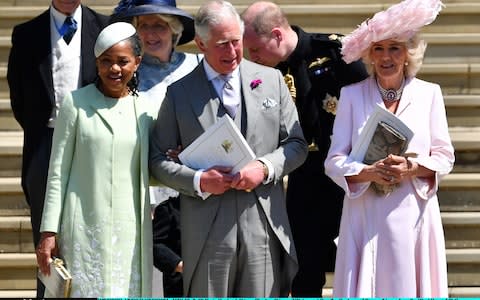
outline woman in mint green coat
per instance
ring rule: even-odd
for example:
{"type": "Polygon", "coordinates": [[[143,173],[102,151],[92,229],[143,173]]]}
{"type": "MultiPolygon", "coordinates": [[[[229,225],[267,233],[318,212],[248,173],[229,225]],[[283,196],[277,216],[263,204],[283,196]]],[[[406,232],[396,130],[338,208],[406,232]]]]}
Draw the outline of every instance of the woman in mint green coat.
{"type": "Polygon", "coordinates": [[[135,74],[141,60],[142,48],[133,26],[127,23],[120,22],[108,26],[99,34],[95,47],[95,53],[99,79],[96,83],[72,92],[63,102],[55,127],[45,203],[41,226],[42,238],[36,254],[41,272],[49,274],[48,259],[57,255],[63,258],[73,278],[71,297],[151,297],[152,247],[151,219],[148,188],[148,140],[150,128],[158,110],[152,101],[144,100],[136,95],[135,74]]]}

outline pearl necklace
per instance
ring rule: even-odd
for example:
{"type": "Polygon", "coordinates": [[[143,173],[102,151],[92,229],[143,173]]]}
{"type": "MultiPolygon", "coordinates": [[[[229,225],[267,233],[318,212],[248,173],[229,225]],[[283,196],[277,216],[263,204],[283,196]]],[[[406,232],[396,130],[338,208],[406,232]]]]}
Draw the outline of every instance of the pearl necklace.
{"type": "Polygon", "coordinates": [[[383,99],[389,102],[394,102],[400,100],[401,97],[403,92],[405,81],[403,77],[402,82],[400,87],[398,90],[390,89],[384,89],[380,84],[377,78],[377,86],[380,93],[383,99]]]}

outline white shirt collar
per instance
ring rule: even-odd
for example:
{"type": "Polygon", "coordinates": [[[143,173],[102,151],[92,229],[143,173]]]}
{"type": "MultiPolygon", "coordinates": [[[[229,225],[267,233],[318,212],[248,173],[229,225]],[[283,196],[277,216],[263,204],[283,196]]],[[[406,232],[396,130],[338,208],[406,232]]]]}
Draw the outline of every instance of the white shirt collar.
{"type": "MultiPolygon", "coordinates": [[[[51,5],[50,9],[50,13],[53,19],[53,20],[58,33],[59,31],[66,19],[67,15],[65,15],[59,11],[52,5],[51,5]]],[[[81,21],[82,17],[82,12],[81,5],[79,5],[72,15],[78,25],[81,21]]]]}
{"type": "MultiPolygon", "coordinates": [[[[206,59],[203,59],[203,64],[206,75],[208,80],[210,81],[215,79],[221,74],[214,70],[208,63],[206,59]]],[[[239,76],[239,67],[238,67],[230,74],[232,78],[238,78],[239,76]]]]}

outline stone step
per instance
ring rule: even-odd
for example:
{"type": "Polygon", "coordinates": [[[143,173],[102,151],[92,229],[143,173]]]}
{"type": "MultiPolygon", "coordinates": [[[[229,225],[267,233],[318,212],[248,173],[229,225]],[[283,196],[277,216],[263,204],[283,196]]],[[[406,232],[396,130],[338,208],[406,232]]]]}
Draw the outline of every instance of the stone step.
{"type": "Polygon", "coordinates": [[[10,131],[17,130],[17,131],[22,129],[21,128],[15,119],[12,112],[10,102],[9,95],[7,94],[8,95],[4,98],[0,98],[0,130],[6,130],[10,131]]]}
{"type": "Polygon", "coordinates": [[[480,211],[480,190],[478,189],[448,189],[444,187],[438,191],[438,196],[441,210],[447,212],[476,212],[480,211]]]}
{"type": "Polygon", "coordinates": [[[0,177],[17,177],[21,176],[22,158],[23,131],[0,131],[0,177]]]}
{"type": "Polygon", "coordinates": [[[444,178],[440,183],[438,194],[440,206],[442,211],[459,212],[476,212],[480,211],[480,173],[451,173],[444,178]]]}
{"type": "MultiPolygon", "coordinates": [[[[428,44],[427,51],[425,55],[425,63],[480,63],[480,32],[478,33],[427,33],[423,35],[428,44]],[[455,56],[451,54],[455,52],[455,56]]],[[[11,32],[6,32],[3,34],[0,28],[0,62],[6,63],[8,60],[8,55],[10,51],[11,44],[10,37],[11,32]]],[[[195,54],[198,50],[193,42],[178,47],[180,51],[194,52],[195,54]]],[[[322,31],[320,29],[316,29],[317,33],[322,31]]]]}
{"type": "MultiPolygon", "coordinates": [[[[480,287],[449,287],[448,291],[449,295],[449,298],[466,298],[479,297],[480,295],[480,287]]],[[[323,288],[322,297],[325,298],[332,298],[333,296],[333,288],[327,287],[329,288],[323,288]]],[[[1,291],[0,293],[0,298],[1,296],[1,291]]]]}
{"type": "Polygon", "coordinates": [[[467,298],[480,297],[480,287],[449,287],[449,297],[452,298],[467,298]]]}
{"type": "Polygon", "coordinates": [[[34,253],[0,253],[0,290],[31,290],[36,288],[36,258],[34,253]]]}
{"type": "Polygon", "coordinates": [[[449,131],[451,138],[453,144],[456,151],[476,151],[480,150],[480,127],[473,127],[453,126],[449,127],[449,131]]]}
{"type": "Polygon", "coordinates": [[[24,290],[18,289],[20,290],[0,290],[0,298],[4,298],[31,299],[36,297],[36,290],[24,290]]]}
{"type": "MultiPolygon", "coordinates": [[[[363,0],[353,4],[349,1],[339,1],[332,3],[332,1],[322,1],[302,3],[295,2],[291,1],[277,1],[284,11],[292,24],[297,24],[302,25],[307,29],[311,28],[316,29],[318,28],[325,29],[321,31],[347,33],[354,29],[357,25],[377,12],[389,6],[384,3],[373,3],[363,0]]],[[[461,1],[464,3],[448,3],[434,23],[424,29],[427,32],[478,32],[476,25],[480,24],[478,17],[480,14],[480,4],[472,1],[461,1]]],[[[0,6],[0,18],[2,18],[1,26],[11,28],[13,25],[29,19],[43,12],[48,6],[49,2],[45,1],[38,3],[28,4],[13,6],[0,6]]],[[[117,3],[117,1],[99,3],[95,2],[91,7],[104,14],[110,14],[117,3]]],[[[177,5],[191,14],[195,14],[199,5],[204,2],[200,0],[190,1],[183,1],[177,5]]],[[[233,0],[232,2],[240,13],[242,12],[251,1],[245,0],[233,0]]]]}
{"type": "Polygon", "coordinates": [[[432,82],[439,83],[444,94],[480,94],[480,64],[475,63],[439,64],[432,63],[430,64],[425,63],[417,75],[421,79],[432,82]]]}
{"type": "MultiPolygon", "coordinates": [[[[449,287],[449,298],[469,298],[476,297],[480,296],[480,287],[449,287]]],[[[35,298],[36,294],[36,290],[0,290],[0,298],[35,298]]],[[[323,298],[331,298],[333,295],[333,288],[329,287],[324,287],[322,294],[323,298]]]]}
{"type": "MultiPolygon", "coordinates": [[[[2,253],[0,256],[0,281],[0,290],[5,289],[11,290],[22,289],[33,289],[35,285],[36,263],[35,254],[31,253],[6,253],[2,253]]],[[[480,286],[480,249],[447,249],[448,273],[448,279],[450,288],[451,287],[480,286]]],[[[327,281],[326,286],[331,288],[333,280],[333,273],[327,274],[327,281]]]]}
{"type": "MultiPolygon", "coordinates": [[[[386,7],[386,3],[366,3],[359,0],[357,4],[343,3],[329,3],[332,1],[319,1],[315,3],[290,3],[284,0],[276,2],[281,5],[291,23],[302,26],[305,30],[313,32],[334,32],[346,34],[355,29],[358,24],[378,11],[386,7]]],[[[475,2],[464,2],[462,3],[448,3],[446,8],[441,13],[439,18],[431,25],[423,28],[423,32],[427,34],[459,34],[463,35],[474,34],[480,34],[478,29],[480,10],[480,4],[475,2]]],[[[13,26],[31,19],[45,10],[50,2],[46,3],[26,6],[0,6],[0,35],[7,38],[6,45],[10,46],[9,39],[13,26]]],[[[470,51],[464,48],[478,43],[478,39],[470,37],[461,39],[456,42],[464,43],[463,51],[456,51],[455,59],[461,56],[460,52],[478,58],[478,51],[470,51]]],[[[110,14],[118,1],[103,1],[94,3],[92,7],[101,13],[110,14]]],[[[190,3],[182,1],[178,6],[193,14],[195,13],[202,1],[194,1],[190,3]]],[[[240,13],[251,1],[233,1],[240,13]]],[[[428,49],[434,56],[451,53],[444,46],[444,50],[435,51],[428,49]]],[[[1,47],[0,58],[6,58],[8,52],[5,47],[1,47]]],[[[442,37],[439,43],[446,45],[448,38],[442,37]]],[[[185,47],[193,51],[193,42],[185,47]]],[[[475,47],[469,50],[479,49],[475,47]]]]}
{"type": "Polygon", "coordinates": [[[21,186],[19,177],[0,177],[0,216],[29,216],[29,207],[25,200],[21,186]]]}
{"type": "Polygon", "coordinates": [[[465,212],[442,212],[442,221],[445,233],[446,247],[451,249],[470,248],[480,248],[480,212],[465,212]]]}
{"type": "Polygon", "coordinates": [[[20,155],[22,150],[23,138],[23,131],[0,131],[0,156],[6,155],[4,156],[20,155]]]}
{"type": "Polygon", "coordinates": [[[448,122],[450,127],[480,126],[480,95],[445,95],[445,103],[447,110],[448,122]]]}
{"type": "Polygon", "coordinates": [[[29,253],[34,252],[33,240],[32,235],[32,230],[29,216],[0,216],[0,253],[29,253]]]}
{"type": "Polygon", "coordinates": [[[474,249],[447,249],[448,272],[448,276],[449,286],[480,286],[480,248],[474,249]]]}
{"type": "Polygon", "coordinates": [[[476,173],[452,173],[445,176],[440,183],[440,189],[450,190],[459,189],[466,189],[470,188],[472,189],[476,189],[480,188],[480,174],[476,173]]]}

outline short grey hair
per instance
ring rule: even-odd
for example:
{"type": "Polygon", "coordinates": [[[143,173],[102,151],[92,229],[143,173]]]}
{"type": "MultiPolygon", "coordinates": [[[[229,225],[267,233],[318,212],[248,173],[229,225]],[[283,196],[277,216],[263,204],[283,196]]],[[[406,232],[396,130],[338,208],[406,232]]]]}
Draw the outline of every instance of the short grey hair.
{"type": "Polygon", "coordinates": [[[219,24],[226,19],[231,18],[235,18],[240,26],[242,37],[244,32],[244,25],[243,21],[238,13],[234,7],[230,2],[221,0],[212,0],[203,4],[199,9],[195,17],[194,23],[196,35],[204,42],[208,41],[210,37],[210,31],[211,27],[219,24]]]}
{"type": "MultiPolygon", "coordinates": [[[[403,44],[404,44],[407,50],[407,61],[405,61],[409,64],[405,66],[404,71],[405,77],[412,78],[416,76],[422,65],[425,52],[427,47],[427,43],[422,39],[418,33],[417,33],[412,37],[407,40],[397,39],[392,39],[394,40],[403,44]]],[[[376,72],[371,63],[372,61],[371,56],[370,47],[363,57],[363,61],[366,67],[369,74],[372,75],[376,72]]]]}
{"type": "MultiPolygon", "coordinates": [[[[182,23],[179,18],[173,15],[163,14],[153,14],[157,17],[167,23],[173,34],[172,35],[172,39],[173,47],[176,47],[182,35],[182,33],[184,29],[184,27],[182,23]]],[[[138,17],[140,16],[135,16],[133,19],[132,23],[135,27],[136,29],[138,26],[138,17]]]]}

